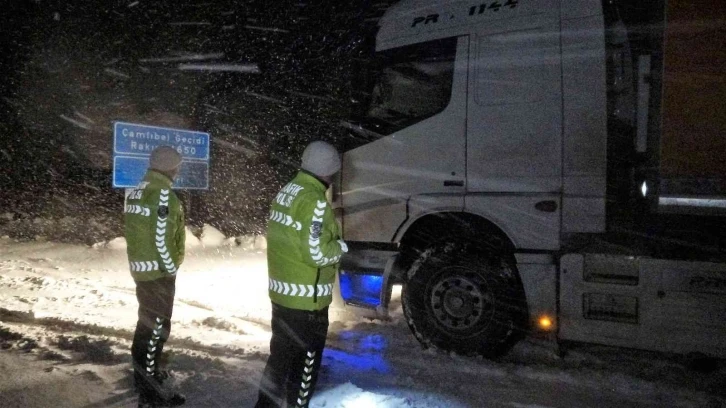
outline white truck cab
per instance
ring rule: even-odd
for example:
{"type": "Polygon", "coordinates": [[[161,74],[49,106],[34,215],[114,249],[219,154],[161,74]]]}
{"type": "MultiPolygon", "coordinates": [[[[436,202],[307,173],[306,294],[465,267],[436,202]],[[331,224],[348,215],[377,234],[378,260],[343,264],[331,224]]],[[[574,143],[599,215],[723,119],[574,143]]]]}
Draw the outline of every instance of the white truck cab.
{"type": "MultiPolygon", "coordinates": [[[[726,265],[719,262],[723,253],[660,259],[664,252],[632,240],[613,238],[613,231],[632,226],[618,214],[652,210],[659,176],[619,161],[620,155],[658,153],[661,115],[659,72],[664,67],[658,49],[641,49],[647,44],[664,42],[641,38],[639,55],[635,55],[626,26],[611,1],[504,0],[487,2],[404,0],[389,8],[380,21],[366,113],[344,124],[350,135],[345,151],[336,200],[350,254],[344,259],[340,279],[345,302],[385,314],[392,284],[403,283],[402,301],[410,328],[423,345],[494,357],[506,352],[524,333],[545,332],[559,340],[572,340],[656,350],[726,356],[726,265]]],[[[718,202],[724,198],[717,194],[707,199],[718,202]]]]}

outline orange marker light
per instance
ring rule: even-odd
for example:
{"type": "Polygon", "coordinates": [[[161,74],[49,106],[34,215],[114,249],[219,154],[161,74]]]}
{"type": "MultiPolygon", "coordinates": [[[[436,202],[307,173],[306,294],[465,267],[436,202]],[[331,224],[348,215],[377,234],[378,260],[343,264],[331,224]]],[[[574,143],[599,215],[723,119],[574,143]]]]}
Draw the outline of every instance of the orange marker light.
{"type": "Polygon", "coordinates": [[[550,329],[552,325],[552,322],[549,317],[545,316],[542,316],[539,320],[539,324],[541,328],[546,329],[550,329]]]}

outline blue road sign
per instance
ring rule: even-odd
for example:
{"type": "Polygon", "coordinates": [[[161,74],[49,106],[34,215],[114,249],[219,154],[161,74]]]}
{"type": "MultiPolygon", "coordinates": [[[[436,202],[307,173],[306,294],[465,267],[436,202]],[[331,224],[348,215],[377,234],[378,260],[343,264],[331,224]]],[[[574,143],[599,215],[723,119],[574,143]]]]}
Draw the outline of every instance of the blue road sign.
{"type": "Polygon", "coordinates": [[[119,155],[137,155],[148,156],[157,147],[163,145],[173,146],[181,154],[184,159],[209,160],[210,144],[210,138],[208,133],[185,130],[119,122],[114,122],[114,156],[119,155]]]}
{"type": "MultiPolygon", "coordinates": [[[[149,157],[129,156],[115,156],[114,161],[113,187],[122,188],[134,188],[141,182],[148,168],[149,161],[149,157]]],[[[188,161],[184,160],[181,165],[180,171],[173,185],[173,188],[180,189],[208,189],[208,163],[200,161],[188,161]]]]}
{"type": "Polygon", "coordinates": [[[182,166],[173,187],[180,189],[209,189],[209,174],[210,138],[208,133],[119,122],[114,122],[113,188],[133,188],[139,184],[148,168],[150,154],[158,146],[167,145],[176,149],[182,156],[182,166]]]}

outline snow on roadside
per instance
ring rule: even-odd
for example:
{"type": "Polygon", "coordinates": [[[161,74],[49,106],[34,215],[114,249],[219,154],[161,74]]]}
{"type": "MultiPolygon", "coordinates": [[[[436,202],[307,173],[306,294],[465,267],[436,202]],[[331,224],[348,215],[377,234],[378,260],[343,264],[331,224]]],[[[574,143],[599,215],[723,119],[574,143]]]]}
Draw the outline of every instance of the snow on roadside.
{"type": "Polygon", "coordinates": [[[229,241],[220,231],[213,227],[207,224],[204,224],[200,237],[200,241],[204,247],[218,247],[227,244],[233,243],[235,240],[229,241]]]}
{"type": "MultiPolygon", "coordinates": [[[[561,359],[546,342],[528,341],[517,346],[509,357],[497,362],[422,349],[408,331],[402,315],[399,294],[394,294],[390,320],[383,322],[354,317],[332,321],[320,377],[319,390],[311,404],[316,408],[411,407],[569,407],[573,406],[636,407],[718,407],[726,401],[722,386],[726,376],[724,367],[711,374],[691,371],[679,359],[657,354],[599,347],[579,347],[561,359]]],[[[69,407],[134,406],[135,402],[129,379],[128,353],[136,317],[135,287],[129,275],[123,238],[108,240],[91,247],[39,241],[22,242],[0,238],[0,348],[20,353],[21,361],[0,352],[0,393],[14,399],[16,406],[43,407],[53,401],[69,407]],[[12,375],[22,367],[41,371],[41,375],[12,375]],[[31,399],[16,390],[26,386],[34,392],[31,399]],[[85,393],[84,388],[93,385],[94,393],[85,393]]],[[[189,406],[253,406],[256,397],[257,385],[268,352],[270,307],[268,298],[264,239],[256,236],[228,239],[209,227],[202,229],[201,240],[188,233],[187,258],[179,274],[171,339],[165,351],[176,382],[189,397],[189,406]]]]}
{"type": "MultiPolygon", "coordinates": [[[[228,237],[212,226],[204,224],[199,234],[199,238],[188,226],[185,229],[186,236],[185,249],[190,250],[201,248],[238,247],[247,251],[259,251],[266,250],[266,241],[265,236],[253,235],[234,237],[228,237]]],[[[92,248],[98,249],[121,250],[126,250],[126,243],[124,237],[118,237],[110,240],[98,242],[92,245],[92,248]]]]}
{"type": "Polygon", "coordinates": [[[453,408],[456,405],[450,405],[450,401],[444,401],[433,398],[424,405],[424,401],[419,401],[415,402],[404,397],[400,397],[366,391],[349,382],[343,384],[322,392],[317,396],[311,404],[311,408],[333,407],[350,408],[386,408],[417,407],[421,408],[430,407],[434,408],[445,406],[453,408]]]}

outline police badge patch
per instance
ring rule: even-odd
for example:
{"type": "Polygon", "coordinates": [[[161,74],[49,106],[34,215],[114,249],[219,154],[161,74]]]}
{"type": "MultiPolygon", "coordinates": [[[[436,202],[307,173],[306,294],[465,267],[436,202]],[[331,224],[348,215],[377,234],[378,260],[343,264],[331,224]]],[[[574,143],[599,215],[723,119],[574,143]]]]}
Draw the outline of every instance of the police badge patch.
{"type": "Polygon", "coordinates": [[[169,213],[169,209],[168,206],[159,206],[157,211],[158,217],[163,218],[167,217],[169,213]]]}
{"type": "Polygon", "coordinates": [[[322,223],[320,222],[314,222],[311,224],[310,231],[311,237],[314,239],[318,239],[320,236],[322,227],[322,223]]]}

